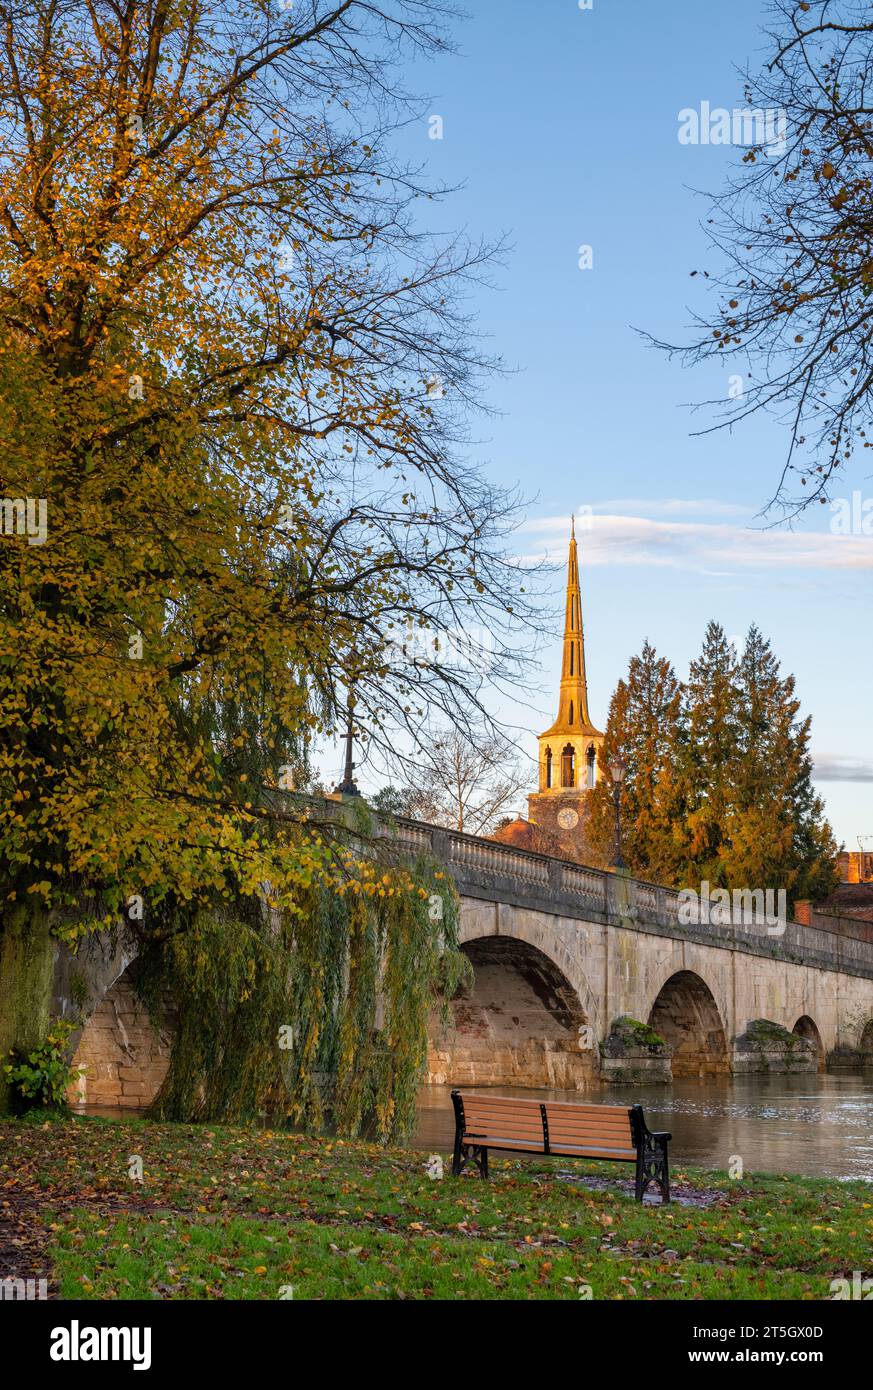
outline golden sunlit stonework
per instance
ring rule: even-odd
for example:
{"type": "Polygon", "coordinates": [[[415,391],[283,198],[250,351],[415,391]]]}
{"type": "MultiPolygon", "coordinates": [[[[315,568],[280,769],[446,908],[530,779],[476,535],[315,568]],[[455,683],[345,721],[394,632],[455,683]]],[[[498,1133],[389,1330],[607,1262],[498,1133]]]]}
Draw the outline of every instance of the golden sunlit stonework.
{"type": "Polygon", "coordinates": [[[577,542],[573,522],[569,548],[563,655],[558,712],[555,721],[538,739],[539,790],[528,797],[529,820],[558,841],[563,852],[575,859],[585,859],[586,840],[585,831],[587,798],[600,776],[600,752],[604,735],[594,725],[589,716],[577,542]]]}

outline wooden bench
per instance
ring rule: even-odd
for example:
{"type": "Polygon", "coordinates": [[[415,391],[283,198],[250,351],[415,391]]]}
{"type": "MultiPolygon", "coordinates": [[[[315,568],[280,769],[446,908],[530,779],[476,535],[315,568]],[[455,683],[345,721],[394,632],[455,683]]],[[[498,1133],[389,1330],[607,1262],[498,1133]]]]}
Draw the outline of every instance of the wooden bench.
{"type": "Polygon", "coordinates": [[[458,1177],[471,1162],[484,1180],[488,1178],[488,1148],[517,1152],[634,1162],[636,1171],[635,1198],[641,1202],[650,1183],[659,1187],[663,1202],[670,1202],[668,1152],[669,1132],[649,1132],[641,1106],[588,1105],[492,1095],[486,1092],[463,1092],[457,1088],[451,1092],[456,1122],[452,1172],[458,1177]]]}

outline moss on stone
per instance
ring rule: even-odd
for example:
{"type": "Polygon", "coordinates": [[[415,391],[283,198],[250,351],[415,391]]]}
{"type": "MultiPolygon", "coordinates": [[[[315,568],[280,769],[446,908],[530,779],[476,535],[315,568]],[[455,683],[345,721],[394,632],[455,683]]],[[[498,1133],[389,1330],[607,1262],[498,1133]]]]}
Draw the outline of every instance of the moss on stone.
{"type": "Polygon", "coordinates": [[[636,1042],[647,1047],[653,1047],[666,1046],[666,1040],[650,1026],[626,1014],[614,1020],[611,1029],[613,1033],[626,1034],[636,1042]]]}
{"type": "Polygon", "coordinates": [[[745,1037],[751,1042],[777,1042],[792,1047],[805,1040],[779,1024],[767,1019],[758,1019],[751,1022],[746,1030],[745,1037]]]}
{"type": "Polygon", "coordinates": [[[638,1053],[643,1050],[655,1055],[668,1047],[666,1040],[648,1025],[625,1014],[613,1020],[609,1035],[601,1047],[601,1054],[608,1056],[614,1056],[626,1053],[638,1053]]]}

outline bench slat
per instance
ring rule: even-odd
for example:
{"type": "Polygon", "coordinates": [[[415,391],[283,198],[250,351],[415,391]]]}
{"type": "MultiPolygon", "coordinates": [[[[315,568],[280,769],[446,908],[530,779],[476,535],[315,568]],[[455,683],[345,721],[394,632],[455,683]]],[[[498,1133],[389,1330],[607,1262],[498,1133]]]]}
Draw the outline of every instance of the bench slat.
{"type": "MultiPolygon", "coordinates": [[[[575,1111],[571,1108],[564,1110],[555,1109],[548,1103],[544,1103],[548,1113],[554,1116],[557,1122],[575,1122],[596,1123],[608,1127],[629,1126],[630,1118],[628,1111],[624,1110],[599,1114],[594,1111],[575,1111]]],[[[504,1116],[508,1118],[522,1118],[540,1113],[541,1103],[532,1104],[523,1109],[502,1107],[474,1100],[464,1102],[465,1114],[484,1113],[504,1116]]]]}
{"type": "Polygon", "coordinates": [[[542,1124],[537,1125],[527,1124],[519,1125],[496,1118],[479,1117],[468,1120],[465,1127],[467,1133],[493,1132],[500,1133],[516,1133],[532,1137],[538,1136],[542,1139],[543,1131],[542,1124]]]}
{"type": "Polygon", "coordinates": [[[557,1119],[547,1112],[547,1120],[549,1131],[558,1134],[601,1134],[605,1136],[611,1134],[619,1136],[631,1142],[632,1133],[629,1121],[616,1125],[606,1125],[593,1122],[574,1122],[563,1119],[557,1119]]]}
{"type": "MultiPolygon", "coordinates": [[[[509,1126],[493,1125],[471,1125],[465,1131],[465,1135],[476,1142],[484,1142],[486,1136],[495,1135],[505,1137],[514,1137],[537,1144],[542,1147],[544,1143],[542,1127],[538,1130],[519,1130],[509,1126]]],[[[569,1142],[585,1142],[572,1140],[569,1142]]]]}
{"type": "Polygon", "coordinates": [[[636,1151],[632,1148],[607,1146],[595,1144],[550,1146],[550,1154],[546,1155],[542,1140],[538,1143],[512,1136],[494,1134],[486,1136],[477,1134],[468,1136],[471,1140],[480,1141],[489,1148],[541,1154],[546,1156],[592,1157],[625,1161],[636,1160],[636,1151]]]}
{"type": "Polygon", "coordinates": [[[611,1158],[617,1161],[632,1161],[636,1159],[636,1150],[632,1148],[613,1149],[608,1147],[588,1146],[579,1147],[562,1144],[557,1146],[550,1145],[550,1155],[581,1157],[611,1158]]]}
{"type": "Polygon", "coordinates": [[[626,1106],[587,1104],[549,1100],[541,1102],[551,1109],[565,1111],[575,1114],[591,1114],[609,1116],[629,1116],[631,1107],[626,1106]]]}
{"type": "Polygon", "coordinates": [[[626,1131],[630,1130],[631,1124],[630,1115],[619,1115],[615,1120],[606,1116],[602,1120],[600,1115],[563,1115],[559,1112],[551,1111],[546,1104],[546,1113],[549,1119],[549,1125],[558,1125],[581,1126],[587,1129],[617,1130],[626,1131]]]}
{"type": "Polygon", "coordinates": [[[474,1132],[468,1136],[468,1140],[489,1148],[502,1148],[542,1154],[546,1153],[541,1135],[538,1142],[516,1136],[495,1134],[483,1135],[474,1132]]]}
{"type": "Polygon", "coordinates": [[[533,1116],[541,1112],[539,1106],[530,1106],[522,1109],[502,1107],[486,1104],[481,1104],[474,1102],[464,1104],[465,1113],[485,1113],[503,1116],[510,1118],[520,1118],[533,1116]]]}
{"type": "Polygon", "coordinates": [[[507,1103],[501,1104],[498,1100],[491,1101],[477,1096],[464,1100],[465,1109],[487,1109],[495,1113],[508,1114],[525,1114],[539,1109],[539,1104],[528,1103],[520,1105],[516,1103],[511,1104],[507,1103]]]}
{"type": "Polygon", "coordinates": [[[596,1127],[602,1129],[628,1130],[630,1126],[630,1118],[627,1113],[614,1117],[610,1116],[580,1115],[576,1116],[563,1112],[555,1112],[548,1106],[544,1107],[549,1120],[557,1125],[579,1125],[596,1127]]]}
{"type": "Polygon", "coordinates": [[[542,1123],[528,1120],[518,1121],[511,1117],[474,1115],[466,1118],[465,1128],[469,1131],[483,1129],[503,1129],[513,1132],[517,1131],[542,1134],[542,1123]]]}
{"type": "Polygon", "coordinates": [[[550,1100],[529,1099],[524,1097],[507,1097],[485,1091],[460,1091],[465,1107],[476,1104],[499,1105],[525,1109],[545,1104],[550,1108],[567,1111],[576,1114],[589,1114],[608,1116],[627,1116],[630,1112],[630,1107],[612,1105],[588,1104],[550,1100]]]}
{"type": "Polygon", "coordinates": [[[473,1098],[464,1102],[465,1111],[484,1110],[497,1114],[514,1115],[532,1114],[539,1111],[539,1104],[531,1104],[523,1106],[511,1106],[501,1105],[495,1102],[481,1101],[477,1098],[473,1098]]]}
{"type": "Polygon", "coordinates": [[[479,1116],[503,1120],[508,1123],[527,1123],[541,1119],[541,1112],[537,1109],[521,1113],[498,1111],[476,1107],[465,1107],[465,1116],[468,1120],[473,1116],[479,1116]]]}

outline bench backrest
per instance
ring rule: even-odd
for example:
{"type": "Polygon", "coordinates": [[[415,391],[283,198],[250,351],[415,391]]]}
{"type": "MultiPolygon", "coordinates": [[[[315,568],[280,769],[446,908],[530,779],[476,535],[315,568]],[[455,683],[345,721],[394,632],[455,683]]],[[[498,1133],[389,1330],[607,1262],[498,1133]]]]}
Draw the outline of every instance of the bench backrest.
{"type": "Polygon", "coordinates": [[[624,1154],[636,1148],[630,1109],[624,1106],[604,1105],[578,1105],[571,1103],[543,1101],[550,1147],[555,1149],[580,1147],[607,1151],[614,1149],[624,1154]]]}
{"type": "Polygon", "coordinates": [[[462,1101],[464,1110],[465,1132],[470,1135],[519,1140],[541,1151],[544,1146],[542,1116],[539,1102],[511,1097],[494,1096],[484,1093],[462,1093],[462,1101]]]}
{"type": "Polygon", "coordinates": [[[548,1149],[577,1149],[616,1152],[625,1157],[635,1146],[630,1107],[608,1105],[588,1105],[499,1096],[481,1092],[459,1092],[464,1114],[464,1132],[486,1147],[488,1140],[518,1140],[520,1147],[545,1152],[548,1135],[548,1149]]]}

